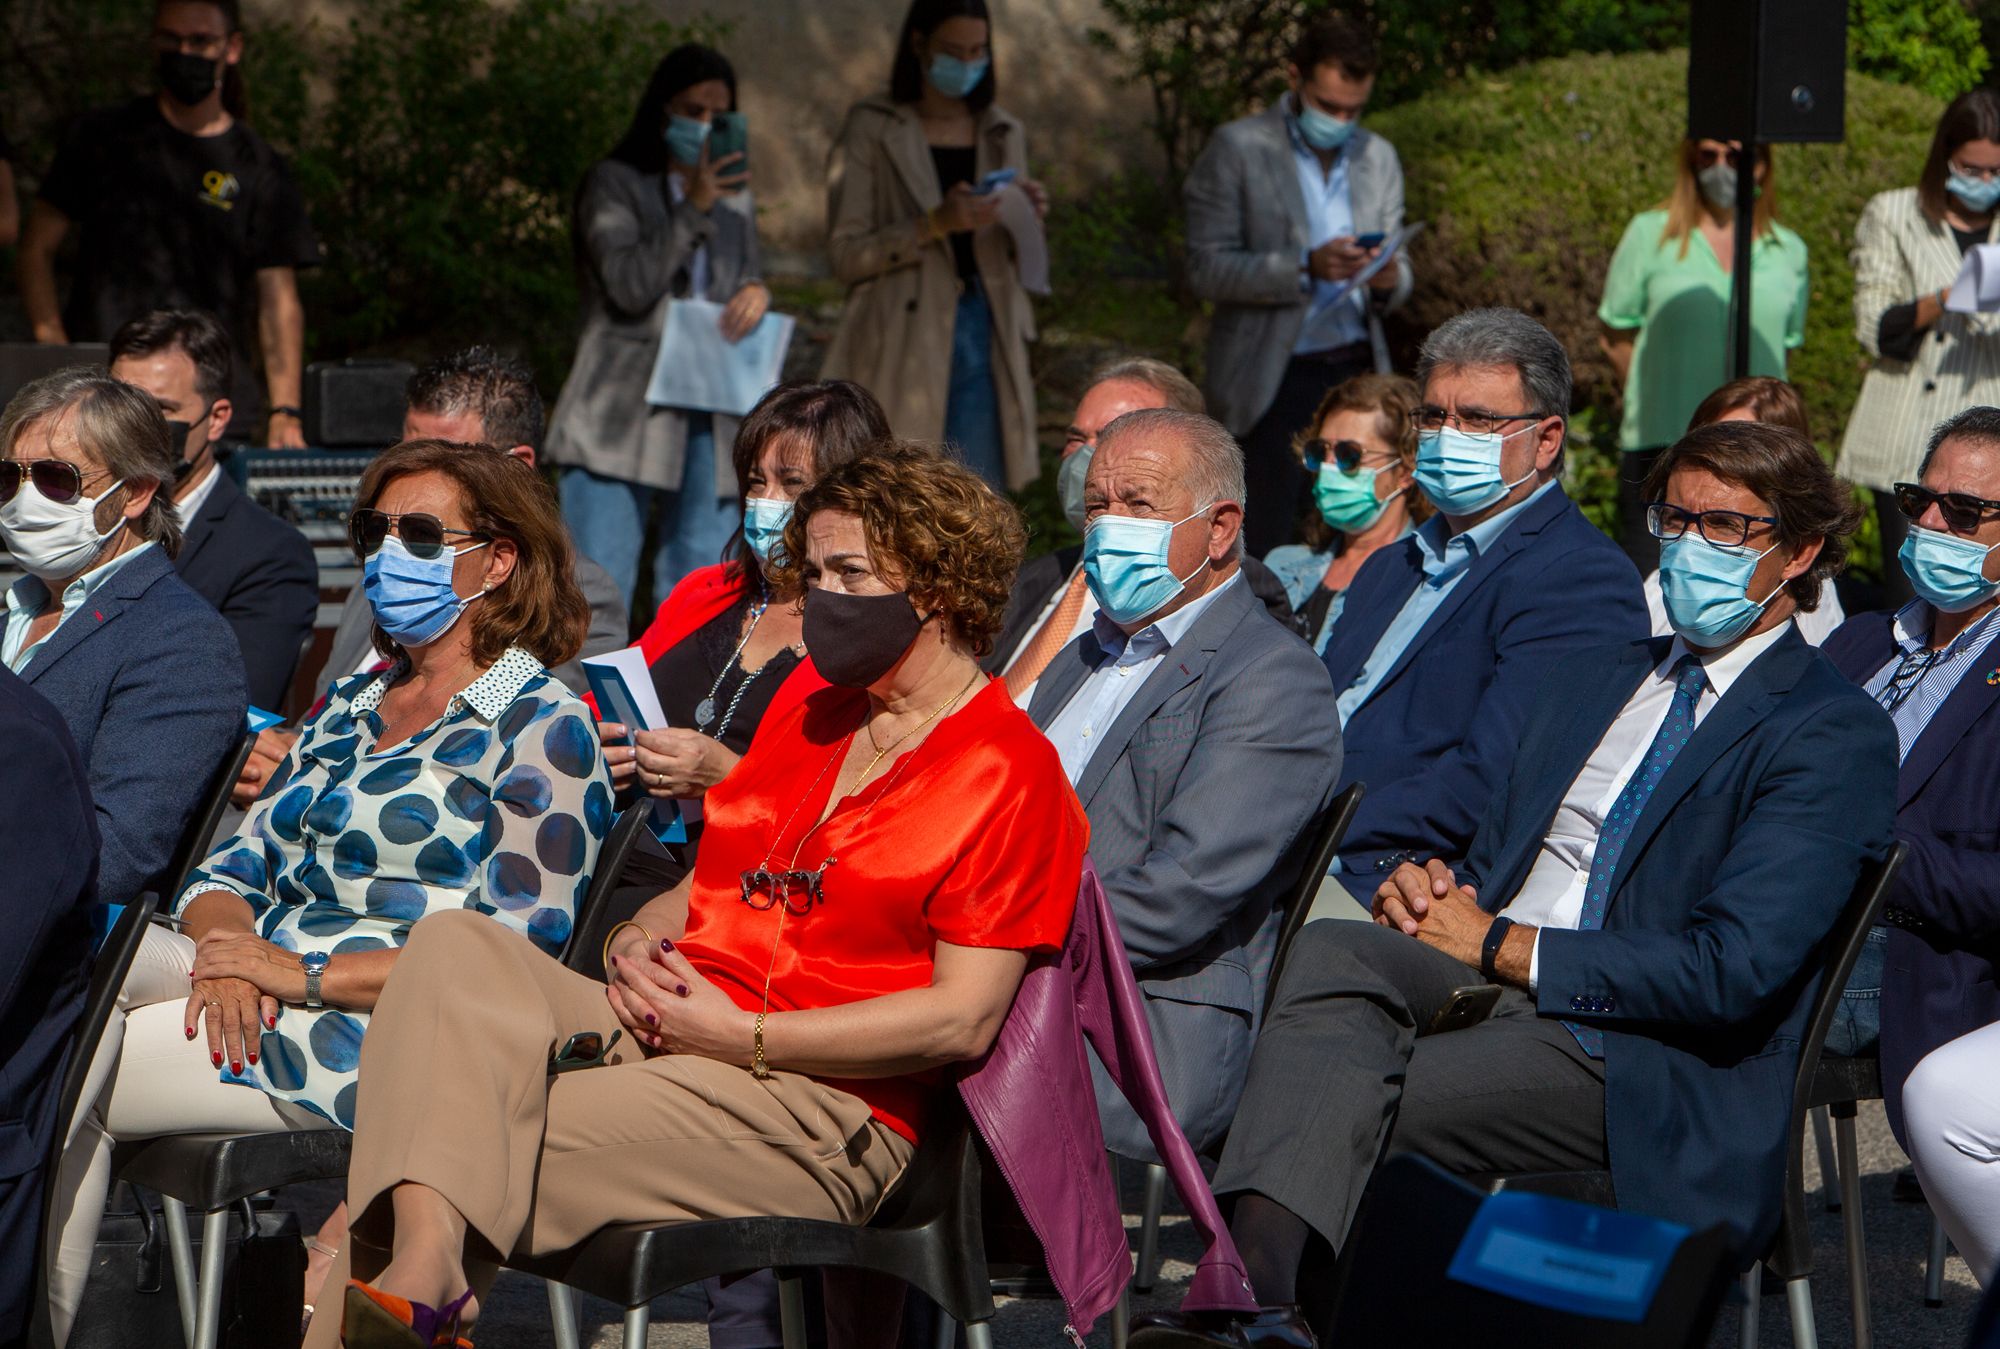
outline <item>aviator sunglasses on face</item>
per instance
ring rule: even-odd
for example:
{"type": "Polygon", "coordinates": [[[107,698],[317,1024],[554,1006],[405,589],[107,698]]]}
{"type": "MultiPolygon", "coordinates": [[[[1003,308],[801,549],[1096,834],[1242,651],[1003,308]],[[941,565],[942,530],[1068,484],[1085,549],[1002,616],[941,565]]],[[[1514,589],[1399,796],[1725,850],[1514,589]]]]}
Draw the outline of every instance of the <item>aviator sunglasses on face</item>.
{"type": "Polygon", "coordinates": [[[371,555],[381,547],[392,528],[411,555],[423,560],[435,559],[444,549],[446,536],[451,536],[490,541],[488,534],[445,527],[437,517],[426,513],[391,514],[363,507],[351,513],[349,525],[350,538],[357,552],[364,557],[371,555]]]}
{"type": "MultiPolygon", "coordinates": [[[[0,505],[10,501],[18,494],[24,480],[30,483],[39,494],[52,503],[63,505],[75,502],[82,495],[84,475],[77,465],[59,459],[46,458],[29,460],[0,459],[0,505]]],[[[109,470],[95,470],[89,475],[92,480],[109,475],[109,470]]]]}

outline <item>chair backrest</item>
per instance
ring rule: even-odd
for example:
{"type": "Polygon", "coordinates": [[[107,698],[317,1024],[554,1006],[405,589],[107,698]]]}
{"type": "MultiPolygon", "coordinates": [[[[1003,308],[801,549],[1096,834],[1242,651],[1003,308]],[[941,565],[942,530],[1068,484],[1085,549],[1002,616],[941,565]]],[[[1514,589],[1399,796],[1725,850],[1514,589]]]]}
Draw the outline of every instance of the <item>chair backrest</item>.
{"type": "Polygon", "coordinates": [[[1825,942],[1822,981],[1817,991],[1801,1045],[1788,1126],[1787,1179],[1783,1219],[1774,1248],[1773,1265],[1779,1274],[1789,1277],[1811,1268],[1811,1237],[1803,1201],[1804,1134],[1822,1050],[1848,981],[1872,926],[1876,923],[1895,875],[1906,854],[1906,845],[1896,842],[1882,859],[1865,861],[1851,895],[1825,942]]]}
{"type": "Polygon", "coordinates": [[[1636,1323],[1607,1320],[1543,1306],[1455,1280],[1448,1273],[1455,1252],[1486,1196],[1426,1159],[1408,1153],[1389,1160],[1376,1172],[1346,1248],[1329,1343],[1356,1345],[1442,1345],[1465,1342],[1493,1345],[1535,1345],[1543,1349],[1593,1349],[1614,1344],[1623,1349],[1691,1349],[1705,1344],[1733,1272],[1733,1235],[1725,1223],[1691,1235],[1680,1244],[1660,1279],[1644,1319],[1636,1323]]]}
{"type": "MultiPolygon", "coordinates": [[[[52,1230],[57,1170],[71,1123],[74,1119],[92,1060],[115,1007],[116,999],[133,963],[157,901],[149,893],[124,906],[97,953],[82,1013],[74,1030],[71,1049],[59,1088],[54,1128],[43,1173],[45,1189],[42,1198],[43,1238],[52,1230]]],[[[47,1325],[47,1268],[37,1254],[38,1285],[31,1340],[38,1345],[52,1342],[52,1334],[47,1325]]]]}
{"type": "Polygon", "coordinates": [[[1282,920],[1266,994],[1264,1013],[1268,1013],[1290,948],[1303,925],[1363,797],[1366,785],[1357,782],[1336,796],[1309,825],[1295,845],[1292,857],[1301,865],[1293,888],[1281,905],[1282,920]]]}
{"type": "Polygon", "coordinates": [[[651,798],[642,797],[617,816],[601,848],[585,896],[573,923],[570,938],[561,956],[565,966],[583,973],[595,973],[602,940],[616,920],[606,901],[622,873],[632,851],[647,828],[653,805],[651,798]]]}
{"type": "Polygon", "coordinates": [[[160,908],[169,912],[186,884],[188,877],[207,853],[212,837],[229,803],[231,789],[240,776],[256,742],[255,734],[246,734],[220,765],[175,851],[161,893],[160,908]]]}

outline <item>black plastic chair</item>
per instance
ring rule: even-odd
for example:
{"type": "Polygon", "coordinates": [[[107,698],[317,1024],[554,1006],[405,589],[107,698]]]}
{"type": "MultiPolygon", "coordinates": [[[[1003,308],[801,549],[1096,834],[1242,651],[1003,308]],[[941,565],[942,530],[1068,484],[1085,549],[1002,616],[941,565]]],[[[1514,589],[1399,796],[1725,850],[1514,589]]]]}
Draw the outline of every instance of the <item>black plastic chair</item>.
{"type": "Polygon", "coordinates": [[[54,1232],[57,1173],[70,1128],[76,1116],[88,1072],[113,1011],[118,993],[134,960],[157,901],[148,894],[124,907],[97,952],[81,1016],[74,1029],[72,1046],[58,1091],[55,1123],[43,1169],[42,1246],[37,1258],[37,1284],[28,1340],[33,1349],[51,1349],[54,1331],[49,1317],[47,1245],[54,1232]]]}
{"type": "MultiPolygon", "coordinates": [[[[1365,792],[1365,784],[1355,783],[1334,798],[1295,844],[1292,859],[1302,867],[1294,885],[1281,904],[1282,919],[1262,1011],[1267,1016],[1290,950],[1305,922],[1365,792]]],[[[1133,1286],[1138,1293],[1150,1293],[1157,1282],[1160,1267],[1159,1240],[1168,1175],[1164,1166],[1156,1162],[1146,1164],[1138,1245],[1133,1286]]]]}
{"type": "MultiPolygon", "coordinates": [[[[1760,1262],[1785,1281],[1795,1349],[1815,1349],[1817,1341],[1810,1287],[1812,1245],[1804,1187],[1804,1140],[1809,1110],[1856,1085],[1841,1081],[1842,1066],[1869,1060],[1822,1059],[1822,1049],[1846,984],[1906,851],[1903,844],[1893,844],[1884,860],[1865,862],[1850,898],[1828,937],[1823,975],[1802,1043],[1788,1123],[1788,1147],[1781,1222],[1770,1251],[1742,1275],[1745,1300],[1738,1344],[1757,1345],[1761,1285],[1760,1262]]],[[[1493,1190],[1511,1187],[1612,1206],[1612,1181],[1607,1171],[1485,1175],[1469,1178],[1493,1190]]],[[[1858,1344],[1867,1344],[1868,1289],[1860,1242],[1858,1180],[1853,1162],[1853,1101],[1847,1103],[1842,1171],[1857,1188],[1849,1197],[1848,1270],[1858,1344]]]]}
{"type": "Polygon", "coordinates": [[[1728,1224],[1719,1224],[1683,1240],[1664,1273],[1640,1322],[1613,1321],[1545,1307],[1452,1279],[1446,1271],[1486,1195],[1423,1158],[1404,1154],[1385,1163],[1376,1173],[1357,1219],[1333,1313],[1332,1345],[1435,1345],[1534,1346],[1538,1349],[1697,1349],[1705,1344],[1730,1280],[1733,1238],[1728,1224]]]}
{"type": "Polygon", "coordinates": [[[923,1138],[904,1175],[866,1226],[799,1218],[760,1217],[666,1224],[623,1224],[604,1228],[573,1249],[540,1257],[513,1256],[505,1267],[544,1278],[551,1288],[558,1349],[576,1349],[577,1327],[569,1290],[583,1291],[625,1308],[623,1349],[645,1349],[653,1299],[706,1278],[772,1269],[778,1276],[784,1349],[806,1349],[802,1273],[815,1268],[855,1268],[893,1276],[932,1298],[950,1318],[966,1327],[969,1349],[990,1349],[993,1306],[983,1239],[978,1148],[968,1119],[954,1097],[934,1111],[923,1138]]]}
{"type": "MultiPolygon", "coordinates": [[[[219,1329],[223,1258],[230,1206],[253,1195],[290,1184],[339,1179],[347,1174],[352,1135],[340,1128],[254,1134],[202,1133],[171,1136],[122,1144],[114,1151],[114,1169],[121,1179],[160,1194],[186,1339],[189,1349],[215,1349],[219,1329]],[[189,1210],[203,1215],[202,1269],[196,1277],[186,1222],[189,1210]]],[[[613,885],[637,837],[650,801],[620,813],[602,849],[564,955],[571,956],[579,949],[577,939],[613,885]]]]}
{"type": "Polygon", "coordinates": [[[169,909],[185,887],[188,877],[207,854],[215,831],[230,803],[230,793],[249,758],[256,741],[255,734],[246,734],[222,763],[210,781],[201,807],[191,821],[171,860],[162,894],[161,907],[169,909]]]}

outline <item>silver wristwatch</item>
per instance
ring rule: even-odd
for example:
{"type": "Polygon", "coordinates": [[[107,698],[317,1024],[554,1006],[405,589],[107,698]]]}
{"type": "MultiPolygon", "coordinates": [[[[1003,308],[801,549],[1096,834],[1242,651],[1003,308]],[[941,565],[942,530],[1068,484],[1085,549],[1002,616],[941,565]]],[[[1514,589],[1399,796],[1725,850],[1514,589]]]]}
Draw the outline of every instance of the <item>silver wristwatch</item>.
{"type": "Polygon", "coordinates": [[[322,1000],[322,978],[330,963],[330,956],[323,952],[312,952],[301,956],[301,966],[306,975],[305,1007],[317,1011],[325,1006],[322,1000]]]}

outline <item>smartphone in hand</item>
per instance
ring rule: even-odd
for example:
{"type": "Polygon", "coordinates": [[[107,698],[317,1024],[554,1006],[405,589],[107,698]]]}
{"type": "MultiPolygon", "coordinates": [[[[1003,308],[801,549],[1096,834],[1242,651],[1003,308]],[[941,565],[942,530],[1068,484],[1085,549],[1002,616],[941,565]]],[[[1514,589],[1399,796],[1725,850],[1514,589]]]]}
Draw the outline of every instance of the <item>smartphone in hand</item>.
{"type": "Polygon", "coordinates": [[[987,173],[974,190],[976,195],[985,196],[1012,182],[1018,176],[1016,170],[1011,168],[1003,168],[987,173]]]}
{"type": "Polygon", "coordinates": [[[1377,231],[1357,236],[1354,241],[1355,246],[1363,250],[1378,248],[1385,240],[1386,236],[1384,232],[1377,231]]]}
{"type": "Polygon", "coordinates": [[[709,162],[714,163],[734,154],[743,154],[745,158],[730,166],[729,177],[747,171],[747,122],[742,112],[718,112],[713,116],[708,146],[709,162]]]}

